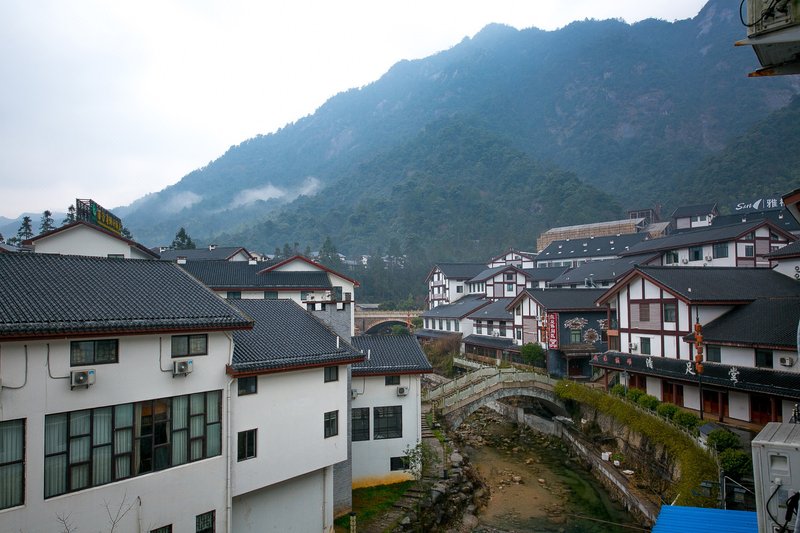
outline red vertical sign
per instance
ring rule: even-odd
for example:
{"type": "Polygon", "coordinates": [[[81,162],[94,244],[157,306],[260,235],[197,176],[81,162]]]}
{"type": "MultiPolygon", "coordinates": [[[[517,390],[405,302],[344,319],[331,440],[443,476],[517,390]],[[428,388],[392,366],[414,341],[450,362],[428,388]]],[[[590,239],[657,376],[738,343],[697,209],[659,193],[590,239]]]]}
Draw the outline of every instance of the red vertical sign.
{"type": "Polygon", "coordinates": [[[558,349],[559,345],[559,313],[548,313],[548,348],[553,349],[558,349]]]}

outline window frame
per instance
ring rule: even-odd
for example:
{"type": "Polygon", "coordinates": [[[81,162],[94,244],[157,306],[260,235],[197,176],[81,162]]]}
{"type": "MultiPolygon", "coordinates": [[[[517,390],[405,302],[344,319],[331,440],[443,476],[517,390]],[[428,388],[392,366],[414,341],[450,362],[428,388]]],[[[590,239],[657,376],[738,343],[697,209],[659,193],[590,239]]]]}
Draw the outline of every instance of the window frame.
{"type": "Polygon", "coordinates": [[[403,434],[402,421],[402,405],[396,405],[392,406],[377,406],[373,408],[373,440],[385,440],[397,438],[402,438],[403,434]]]}
{"type": "Polygon", "coordinates": [[[237,378],[237,386],[238,396],[244,396],[258,393],[258,376],[246,376],[237,378]]]}
{"type": "Polygon", "coordinates": [[[216,516],[215,509],[207,512],[196,515],[196,533],[215,533],[216,529],[216,516]],[[205,521],[210,518],[210,527],[200,527],[203,526],[201,520],[205,521]]]}
{"type": "MultiPolygon", "coordinates": [[[[15,465],[20,465],[21,471],[18,476],[18,486],[16,487],[20,498],[8,504],[3,503],[3,499],[0,497],[0,510],[21,506],[25,504],[26,480],[26,466],[27,445],[26,438],[27,420],[23,418],[4,421],[0,421],[0,431],[4,432],[6,428],[11,427],[13,431],[18,431],[21,433],[17,436],[21,441],[21,456],[5,462],[0,462],[0,480],[3,480],[6,472],[14,469],[15,465]],[[13,426],[20,426],[14,430],[13,426]]],[[[9,479],[13,481],[14,471],[9,474],[9,479]]],[[[0,486],[7,487],[4,481],[0,486]]]]}
{"type": "Polygon", "coordinates": [[[70,367],[107,364],[118,364],[119,360],[119,339],[113,338],[115,339],[100,339],[86,340],[70,341],[70,367]],[[98,345],[104,343],[113,343],[114,360],[97,361],[98,345]],[[77,346],[91,343],[91,361],[85,362],[76,362],[74,358],[77,346]]]}
{"type": "Polygon", "coordinates": [[[385,386],[395,386],[400,385],[400,376],[398,375],[388,375],[386,376],[385,377],[385,386]]]}
{"type": "Polygon", "coordinates": [[[639,345],[640,351],[642,355],[652,355],[652,348],[651,341],[650,337],[639,337],[639,345]],[[645,348],[646,345],[646,350],[645,348]]]}
{"type": "Polygon", "coordinates": [[[756,368],[774,368],[774,354],[772,350],[755,349],[754,363],[756,368]]]}
{"type": "Polygon", "coordinates": [[[338,436],[338,410],[333,411],[325,412],[323,416],[324,436],[325,439],[333,437],[338,436]]]}
{"type": "Polygon", "coordinates": [[[688,257],[689,261],[701,261],[704,259],[703,250],[703,246],[691,246],[688,250],[688,257]]]}
{"type": "Polygon", "coordinates": [[[256,458],[257,454],[257,428],[246,430],[244,430],[237,433],[237,462],[240,462],[251,459],[256,458]]]}
{"type": "Polygon", "coordinates": [[[339,368],[337,365],[335,365],[324,367],[324,383],[335,382],[339,381],[339,368]]]}
{"type": "Polygon", "coordinates": [[[662,318],[664,323],[677,323],[677,303],[673,301],[662,302],[662,318]],[[671,320],[669,318],[671,314],[671,320]]]}
{"type": "Polygon", "coordinates": [[[729,257],[729,246],[727,242],[723,242],[721,243],[714,243],[712,246],[712,258],[716,259],[727,258],[729,257]]]}
{"type": "Polygon", "coordinates": [[[721,363],[721,346],[715,345],[706,345],[706,361],[709,362],[721,363]]]}
{"type": "Polygon", "coordinates": [[[665,264],[667,265],[678,264],[680,260],[679,259],[679,255],[677,250],[670,250],[665,253],[665,264]]]}
{"type": "Polygon", "coordinates": [[[171,357],[174,358],[190,357],[208,355],[208,334],[197,334],[175,335],[171,336],[171,357]],[[193,351],[192,346],[192,339],[199,339],[204,337],[204,347],[203,351],[193,351]],[[175,350],[176,346],[175,345],[176,340],[181,341],[179,340],[186,339],[186,353],[176,353],[175,350]]]}
{"type": "Polygon", "coordinates": [[[242,298],[242,292],[240,291],[227,291],[226,294],[226,299],[233,300],[238,300],[242,298]]]}
{"type": "Polygon", "coordinates": [[[279,292],[276,290],[265,290],[263,294],[263,298],[269,300],[274,300],[279,299],[279,292]]]}
{"type": "Polygon", "coordinates": [[[745,244],[744,247],[744,257],[749,258],[754,258],[755,256],[755,248],[753,244],[745,244]]]}
{"type": "Polygon", "coordinates": [[[390,457],[390,471],[405,471],[410,469],[410,459],[408,455],[404,456],[390,457]]]}
{"type": "Polygon", "coordinates": [[[370,407],[351,408],[351,442],[370,441],[370,407]],[[355,417],[356,413],[358,413],[359,417],[355,417]]]}

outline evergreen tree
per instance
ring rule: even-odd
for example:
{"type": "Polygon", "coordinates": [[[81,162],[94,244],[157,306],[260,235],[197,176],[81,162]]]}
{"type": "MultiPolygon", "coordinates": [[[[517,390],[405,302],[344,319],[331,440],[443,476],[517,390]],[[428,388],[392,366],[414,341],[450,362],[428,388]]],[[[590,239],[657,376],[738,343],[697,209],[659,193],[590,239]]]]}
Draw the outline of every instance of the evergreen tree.
{"type": "Polygon", "coordinates": [[[327,236],[319,252],[319,262],[335,270],[340,270],[342,266],[340,256],[339,258],[338,252],[329,235],[327,236]]]}
{"type": "Polygon", "coordinates": [[[307,245],[304,252],[304,256],[310,258],[312,253],[311,249],[309,245],[307,245]]]}
{"type": "Polygon", "coordinates": [[[30,216],[25,215],[23,218],[21,226],[18,230],[17,235],[19,241],[23,241],[32,238],[34,235],[32,229],[30,216]]]}
{"type": "Polygon", "coordinates": [[[132,240],[133,240],[132,234],[130,232],[128,228],[123,226],[121,230],[121,235],[126,238],[132,240]]]}
{"type": "Polygon", "coordinates": [[[288,258],[292,256],[293,254],[292,249],[288,243],[285,243],[283,247],[282,257],[284,258],[288,258]]]}
{"type": "Polygon", "coordinates": [[[189,236],[184,227],[181,227],[177,233],[171,245],[171,248],[177,250],[195,249],[196,247],[190,236],[189,236]]]}
{"type": "Polygon", "coordinates": [[[61,225],[66,225],[76,220],[76,210],[73,204],[68,207],[66,218],[63,219],[61,225]]]}
{"type": "Polygon", "coordinates": [[[51,211],[45,210],[42,214],[40,223],[39,234],[42,234],[52,230],[55,228],[53,219],[51,211]]]}
{"type": "Polygon", "coordinates": [[[280,259],[282,256],[282,254],[280,249],[281,248],[276,246],[274,252],[274,259],[280,259]]]}
{"type": "Polygon", "coordinates": [[[1,232],[0,235],[0,244],[4,244],[5,242],[4,238],[1,232]]]}

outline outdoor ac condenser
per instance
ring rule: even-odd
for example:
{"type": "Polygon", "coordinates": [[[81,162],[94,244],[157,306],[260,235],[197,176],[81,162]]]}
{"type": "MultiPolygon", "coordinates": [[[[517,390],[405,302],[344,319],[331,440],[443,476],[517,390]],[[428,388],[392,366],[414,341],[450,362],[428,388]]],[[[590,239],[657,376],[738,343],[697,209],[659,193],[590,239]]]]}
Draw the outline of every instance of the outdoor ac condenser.
{"type": "MultiPolygon", "coordinates": [[[[765,533],[778,533],[786,521],[787,500],[795,493],[800,491],[800,424],[769,422],[751,443],[752,449],[758,523],[758,531],[765,533]]],[[[785,531],[793,532],[797,518],[796,514],[790,521],[785,531]]]]}

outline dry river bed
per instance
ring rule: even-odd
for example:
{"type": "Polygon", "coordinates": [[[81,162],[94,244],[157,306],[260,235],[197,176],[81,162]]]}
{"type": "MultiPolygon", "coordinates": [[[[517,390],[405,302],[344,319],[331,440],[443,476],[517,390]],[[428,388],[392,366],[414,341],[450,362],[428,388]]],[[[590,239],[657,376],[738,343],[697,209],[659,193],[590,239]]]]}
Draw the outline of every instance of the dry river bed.
{"type": "Polygon", "coordinates": [[[650,531],[635,522],[620,505],[612,501],[602,487],[583,466],[579,461],[570,458],[567,448],[557,439],[541,435],[527,428],[520,428],[493,411],[483,408],[471,416],[456,432],[463,448],[489,488],[489,501],[477,514],[477,523],[464,524],[461,530],[485,533],[517,532],[522,533],[606,533],[650,531]]]}

